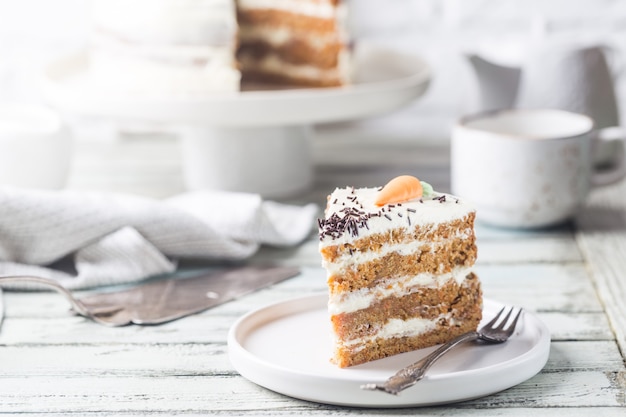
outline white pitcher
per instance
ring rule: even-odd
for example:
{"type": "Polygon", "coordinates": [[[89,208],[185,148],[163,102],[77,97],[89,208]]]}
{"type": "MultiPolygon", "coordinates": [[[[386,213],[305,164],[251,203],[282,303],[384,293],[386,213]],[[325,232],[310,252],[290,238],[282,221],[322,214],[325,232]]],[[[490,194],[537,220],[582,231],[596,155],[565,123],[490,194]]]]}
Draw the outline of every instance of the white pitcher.
{"type": "Polygon", "coordinates": [[[598,129],[620,125],[619,115],[612,72],[608,65],[604,47],[596,45],[579,47],[554,45],[533,50],[523,64],[515,108],[549,108],[565,110],[590,116],[598,129]]]}
{"type": "Polygon", "coordinates": [[[479,88],[481,111],[487,111],[512,108],[515,106],[521,75],[521,67],[504,65],[478,53],[468,53],[466,55],[475,73],[479,88]]]}
{"type": "Polygon", "coordinates": [[[481,110],[496,110],[516,107],[523,108],[553,108],[581,113],[591,116],[599,128],[619,126],[619,115],[612,73],[607,62],[606,55],[607,48],[600,45],[580,46],[545,42],[528,49],[519,62],[505,64],[483,54],[475,53],[465,54],[475,72],[481,96],[481,110]]]}
{"type": "Polygon", "coordinates": [[[580,45],[551,42],[535,42],[526,52],[517,64],[507,66],[476,54],[467,54],[468,59],[476,73],[481,97],[481,110],[486,111],[514,108],[537,109],[557,109],[583,114],[591,117],[604,140],[602,147],[596,154],[596,165],[609,164],[614,156],[622,151],[624,132],[620,127],[619,109],[616,97],[612,71],[607,61],[607,48],[601,45],[580,45]]]}

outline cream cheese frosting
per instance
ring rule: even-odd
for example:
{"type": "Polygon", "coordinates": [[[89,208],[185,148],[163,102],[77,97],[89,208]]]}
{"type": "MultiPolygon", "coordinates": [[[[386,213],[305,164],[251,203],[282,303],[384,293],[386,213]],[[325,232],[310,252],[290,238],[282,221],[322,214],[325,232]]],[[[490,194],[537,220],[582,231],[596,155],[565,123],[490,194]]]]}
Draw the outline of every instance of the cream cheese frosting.
{"type": "Polygon", "coordinates": [[[90,60],[90,73],[96,89],[145,94],[197,94],[239,91],[241,75],[237,67],[234,55],[237,45],[237,27],[235,6],[233,0],[93,0],[92,5],[92,24],[90,60]]]}
{"type": "Polygon", "coordinates": [[[386,339],[404,337],[412,337],[421,335],[435,329],[439,321],[444,320],[454,322],[452,316],[452,312],[440,315],[433,319],[414,318],[406,320],[395,319],[391,319],[381,326],[376,333],[369,336],[357,338],[341,342],[340,345],[351,348],[354,353],[364,348],[368,342],[377,339],[386,339]]]}
{"type": "Polygon", "coordinates": [[[402,242],[395,244],[388,244],[383,246],[377,251],[358,251],[341,255],[332,262],[322,261],[322,265],[330,275],[342,272],[348,265],[367,263],[382,258],[391,253],[397,253],[401,255],[408,255],[422,252],[425,247],[429,249],[429,251],[434,253],[438,248],[455,239],[468,239],[473,231],[469,230],[461,230],[446,239],[435,241],[424,241],[416,240],[408,242],[402,242]]]}
{"type": "Polygon", "coordinates": [[[377,300],[383,299],[392,296],[398,297],[410,294],[426,287],[435,287],[442,286],[450,280],[454,280],[458,285],[462,285],[467,276],[471,274],[473,268],[460,266],[455,268],[449,273],[440,274],[424,273],[413,276],[409,276],[398,279],[386,280],[376,287],[368,288],[364,288],[346,293],[330,294],[328,302],[328,311],[332,315],[352,312],[367,308],[377,300]]]}
{"type": "Polygon", "coordinates": [[[390,204],[380,207],[374,203],[380,189],[376,188],[357,188],[347,187],[337,189],[329,196],[325,219],[320,220],[320,248],[346,243],[353,241],[355,236],[364,237],[382,233],[390,229],[403,228],[408,230],[418,225],[435,227],[440,224],[463,218],[474,211],[474,207],[465,200],[449,194],[434,192],[427,197],[417,198],[397,204],[390,204]],[[333,221],[333,215],[335,220],[344,220],[344,222],[333,221]]]}
{"type": "Polygon", "coordinates": [[[115,35],[121,42],[196,45],[223,45],[231,42],[235,38],[237,27],[234,0],[92,0],[92,23],[96,30],[115,35]]]}
{"type": "Polygon", "coordinates": [[[283,74],[296,78],[324,80],[332,80],[337,79],[346,80],[349,78],[345,71],[341,67],[325,69],[309,65],[296,65],[285,62],[274,55],[269,55],[260,60],[254,60],[246,55],[240,55],[240,61],[249,68],[261,69],[265,72],[283,74]]]}
{"type": "Polygon", "coordinates": [[[314,17],[331,19],[335,17],[338,12],[338,8],[331,2],[317,1],[289,0],[238,0],[238,7],[243,10],[248,9],[276,9],[303,15],[314,17]]]}

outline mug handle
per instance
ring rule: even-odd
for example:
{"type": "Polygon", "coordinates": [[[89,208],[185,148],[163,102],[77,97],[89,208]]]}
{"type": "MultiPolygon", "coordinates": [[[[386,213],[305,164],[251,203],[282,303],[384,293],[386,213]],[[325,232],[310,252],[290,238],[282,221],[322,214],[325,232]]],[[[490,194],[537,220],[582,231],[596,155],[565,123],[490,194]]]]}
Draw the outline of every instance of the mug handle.
{"type": "Polygon", "coordinates": [[[594,138],[594,171],[592,175],[591,182],[592,187],[603,186],[613,184],[626,177],[626,148],[624,143],[626,136],[626,131],[620,127],[611,127],[598,130],[594,138]]]}

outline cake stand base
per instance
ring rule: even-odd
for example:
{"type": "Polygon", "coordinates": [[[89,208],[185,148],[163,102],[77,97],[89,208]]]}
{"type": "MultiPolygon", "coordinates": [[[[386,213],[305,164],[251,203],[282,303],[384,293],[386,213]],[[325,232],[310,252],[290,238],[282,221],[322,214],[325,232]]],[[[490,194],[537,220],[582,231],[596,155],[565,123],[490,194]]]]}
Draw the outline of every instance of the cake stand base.
{"type": "Polygon", "coordinates": [[[187,127],[182,130],[183,176],[187,188],[191,190],[207,189],[257,193],[264,197],[289,197],[305,191],[310,187],[313,176],[313,170],[311,154],[312,127],[308,125],[296,126],[233,128],[220,128],[199,126],[187,127]]]}

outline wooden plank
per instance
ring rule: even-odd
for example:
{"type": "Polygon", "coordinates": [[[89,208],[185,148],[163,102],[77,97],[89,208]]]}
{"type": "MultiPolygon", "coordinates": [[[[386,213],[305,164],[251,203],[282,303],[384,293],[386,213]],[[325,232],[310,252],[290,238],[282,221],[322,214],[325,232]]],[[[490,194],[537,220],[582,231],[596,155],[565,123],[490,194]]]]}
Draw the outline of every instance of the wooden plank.
{"type": "MultiPolygon", "coordinates": [[[[229,361],[227,347],[224,343],[211,344],[205,343],[167,344],[129,344],[121,343],[113,345],[34,345],[6,346],[0,348],[0,378],[33,376],[50,377],[58,376],[69,377],[79,377],[104,373],[111,376],[124,377],[198,376],[218,378],[237,374],[229,361]]],[[[586,342],[552,342],[549,360],[544,369],[545,372],[563,372],[600,371],[608,373],[623,369],[623,362],[616,344],[612,341],[592,341],[586,342]]]]}
{"type": "Polygon", "coordinates": [[[550,348],[550,355],[543,372],[573,372],[595,370],[601,370],[608,372],[623,371],[625,367],[618,348],[614,341],[552,341],[550,348]],[[593,355],[588,354],[593,351],[593,355]]]}
{"type": "MultiPolygon", "coordinates": [[[[217,378],[175,376],[123,378],[105,374],[99,375],[97,382],[91,377],[68,378],[61,376],[50,377],[4,378],[0,382],[0,402],[4,412],[94,412],[98,411],[121,412],[210,412],[274,411],[333,410],[337,408],[297,400],[269,391],[239,377],[226,376],[217,378]]],[[[500,393],[465,403],[464,406],[475,408],[532,407],[624,407],[624,373],[618,375],[595,371],[584,372],[541,373],[522,384],[500,393]]]]}
{"type": "MultiPolygon", "coordinates": [[[[472,417],[527,417],[531,416],[544,417],[588,417],[592,414],[604,417],[624,417],[624,409],[620,407],[568,408],[512,408],[508,407],[483,409],[473,409],[453,404],[439,407],[396,409],[359,409],[339,407],[326,407],[319,409],[313,408],[263,411],[265,410],[238,411],[234,414],[217,411],[206,411],[201,415],[228,415],[251,416],[342,416],[367,416],[378,417],[382,415],[389,416],[412,416],[435,417],[463,416],[472,417]]],[[[135,416],[146,416],[144,412],[131,412],[122,413],[116,412],[102,412],[90,413],[91,416],[104,417],[117,417],[121,415],[128,417],[135,416]]],[[[20,417],[40,417],[40,413],[19,413],[20,417]]],[[[45,413],[49,417],[67,417],[66,413],[45,413]]],[[[185,415],[196,415],[194,412],[185,415]]]]}
{"type": "Polygon", "coordinates": [[[490,264],[495,263],[518,263],[523,262],[527,263],[546,262],[582,262],[582,256],[576,243],[573,238],[544,238],[542,239],[516,239],[505,244],[501,241],[495,240],[483,240],[477,239],[478,253],[477,263],[480,264],[486,263],[490,264]]]}
{"type": "MultiPolygon", "coordinates": [[[[0,342],[8,345],[23,344],[120,343],[121,339],[133,343],[215,343],[224,339],[228,329],[237,318],[253,309],[275,302],[309,294],[326,292],[325,273],[320,267],[302,267],[302,275],[209,310],[203,313],[157,327],[141,327],[107,328],[70,314],[66,299],[55,293],[5,293],[6,317],[4,327],[0,335],[0,342]]],[[[485,297],[501,302],[519,305],[531,310],[539,311],[556,339],[561,340],[589,340],[597,336],[602,341],[613,337],[601,306],[588,279],[587,271],[582,264],[523,264],[519,265],[481,265],[477,269],[483,283],[485,297]]]]}
{"type": "MultiPolygon", "coordinates": [[[[81,317],[71,316],[60,318],[16,318],[6,317],[0,335],[0,344],[9,345],[36,344],[106,344],[133,343],[223,343],[230,328],[240,314],[218,314],[215,309],[158,326],[131,326],[112,328],[99,325],[81,317]]],[[[578,313],[540,312],[539,317],[548,327],[554,340],[613,340],[614,337],[605,315],[601,313],[578,313]]]]}
{"type": "Polygon", "coordinates": [[[557,313],[539,313],[538,317],[548,328],[550,332],[552,341],[581,340],[579,341],[606,340],[611,341],[615,340],[614,336],[605,314],[601,313],[581,313],[567,314],[555,312],[557,313]]]}
{"type": "Polygon", "coordinates": [[[527,230],[507,229],[488,226],[477,222],[475,227],[479,254],[478,263],[502,263],[569,262],[582,262],[583,258],[576,243],[573,227],[569,224],[545,230],[527,230]]]}
{"type": "MultiPolygon", "coordinates": [[[[344,416],[351,416],[378,417],[382,415],[389,416],[408,416],[441,417],[459,416],[474,417],[527,417],[531,416],[544,417],[587,417],[594,415],[605,417],[624,417],[624,411],[622,407],[567,408],[513,408],[509,407],[497,408],[483,408],[479,409],[465,408],[461,405],[452,405],[424,408],[390,409],[381,410],[364,408],[360,409],[339,407],[326,407],[318,409],[314,408],[279,410],[243,410],[232,413],[216,411],[206,411],[201,415],[229,415],[252,416],[326,416],[330,415],[339,417],[344,416]]],[[[92,416],[105,417],[118,417],[122,414],[117,412],[98,412],[89,414],[92,416]]],[[[131,412],[122,413],[125,417],[137,416],[146,416],[144,412],[131,412]]],[[[46,417],[67,417],[66,413],[46,413],[46,417]]],[[[40,414],[28,413],[19,413],[20,417],[40,417],[40,414]]],[[[194,412],[185,415],[196,415],[194,412]]]]}
{"type": "MultiPolygon", "coordinates": [[[[532,311],[589,312],[603,312],[602,307],[589,280],[586,268],[582,265],[533,264],[535,265],[481,265],[476,268],[482,281],[485,297],[500,302],[520,305],[532,311]]],[[[307,295],[326,292],[325,272],[319,268],[302,268],[302,275],[265,289],[261,290],[237,300],[216,307],[202,314],[239,316],[251,310],[271,303],[307,295]]],[[[68,302],[59,294],[50,292],[30,293],[5,292],[4,297],[7,318],[66,319],[72,317],[68,302]]]]}
{"type": "Polygon", "coordinates": [[[485,297],[507,304],[515,304],[534,311],[592,312],[602,312],[603,308],[590,281],[588,269],[581,263],[567,264],[541,264],[477,265],[476,271],[481,280],[485,297]]]}
{"type": "Polygon", "coordinates": [[[197,315],[177,321],[156,326],[129,326],[113,328],[102,326],[80,317],[73,317],[54,319],[16,319],[6,318],[0,336],[0,344],[9,345],[36,344],[54,345],[65,344],[108,344],[131,343],[224,343],[229,328],[237,317],[197,315]]]}
{"type": "Polygon", "coordinates": [[[156,377],[179,376],[217,378],[237,375],[228,358],[227,347],[225,343],[210,344],[206,343],[166,344],[121,344],[114,345],[26,345],[0,348],[0,387],[4,378],[33,376],[66,378],[105,374],[110,376],[130,378],[137,377],[156,377]]]}
{"type": "Polygon", "coordinates": [[[577,239],[590,268],[597,292],[603,303],[617,341],[626,360],[626,293],[626,279],[624,275],[626,270],[626,181],[622,182],[615,185],[597,190],[592,196],[589,204],[577,219],[578,228],[577,239]]]}

